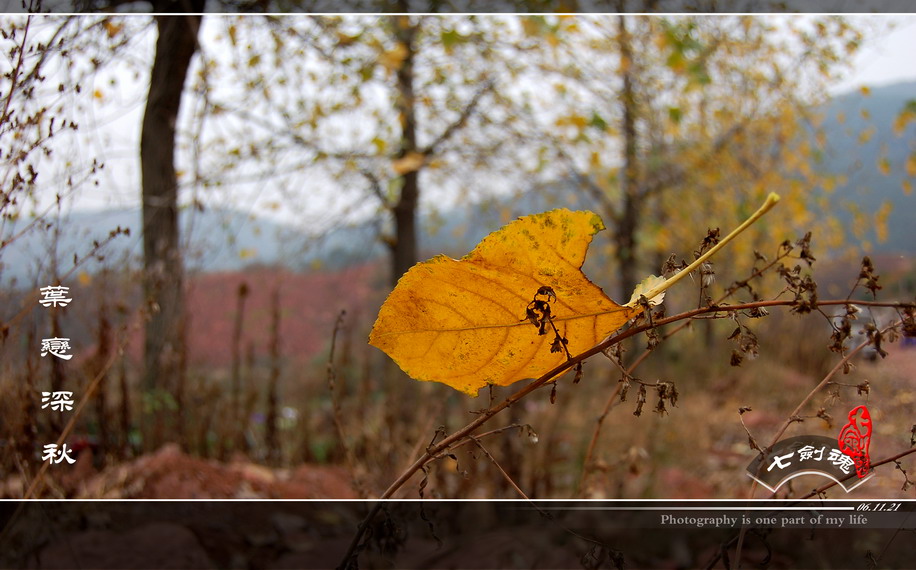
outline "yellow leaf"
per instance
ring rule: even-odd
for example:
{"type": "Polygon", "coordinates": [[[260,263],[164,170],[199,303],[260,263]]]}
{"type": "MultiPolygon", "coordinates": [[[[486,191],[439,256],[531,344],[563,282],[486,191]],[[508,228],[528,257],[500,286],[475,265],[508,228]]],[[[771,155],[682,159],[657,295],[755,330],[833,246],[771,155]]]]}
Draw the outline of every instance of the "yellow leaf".
{"type": "Polygon", "coordinates": [[[93,93],[93,97],[96,99],[101,100],[105,97],[101,90],[97,89],[95,89],[93,93]]]}
{"type": "Polygon", "coordinates": [[[902,182],[902,188],[905,195],[909,195],[913,192],[913,187],[912,183],[908,180],[904,179],[902,182]]]}
{"type": "Polygon", "coordinates": [[[375,137],[369,142],[375,147],[377,154],[383,154],[387,147],[387,142],[379,137],[375,137]]]}
{"type": "MultiPolygon", "coordinates": [[[[539,377],[565,361],[569,354],[579,354],[595,346],[641,311],[640,306],[621,306],[612,301],[580,271],[593,234],[605,228],[600,218],[592,212],[562,209],[520,218],[483,239],[474,250],[460,261],[441,255],[414,266],[404,274],[381,308],[369,338],[370,344],[384,351],[414,380],[437,381],[472,395],[488,384],[506,386],[523,379],[539,377]]],[[[667,280],[651,277],[642,283],[635,294],[660,303],[660,294],[689,274],[772,208],[781,198],[772,192],[756,212],[691,264],[667,280]]]]}
{"type": "Polygon", "coordinates": [[[591,212],[574,212],[564,209],[523,217],[484,238],[472,252],[459,261],[442,255],[414,266],[401,279],[380,310],[369,341],[392,357],[407,374],[418,380],[442,382],[471,396],[487,384],[506,386],[523,379],[536,377],[566,360],[566,352],[550,352],[556,334],[548,327],[548,334],[538,334],[540,329],[526,318],[526,310],[542,287],[551,287],[556,299],[550,302],[552,319],[560,334],[568,340],[567,348],[572,355],[590,349],[640,311],[615,304],[579,270],[593,235],[604,227],[599,217],[591,212]]]}
{"type": "Polygon", "coordinates": [[[818,130],[815,136],[818,147],[822,148],[826,146],[827,142],[827,138],[825,132],[818,130]]]}
{"type": "Polygon", "coordinates": [[[886,157],[880,157],[877,164],[879,170],[882,174],[886,176],[890,174],[891,168],[890,160],[886,157]]]}
{"type": "Polygon", "coordinates": [[[871,91],[870,87],[866,86],[861,86],[860,89],[860,93],[864,96],[869,96],[871,92],[871,91]]]}
{"type": "Polygon", "coordinates": [[[389,71],[394,71],[400,68],[404,60],[408,56],[408,51],[407,47],[404,43],[398,42],[392,49],[384,52],[379,57],[377,62],[389,71]]]}
{"type": "Polygon", "coordinates": [[[906,168],[907,176],[911,177],[916,178],[916,152],[912,152],[907,158],[905,168],[906,168]]]}
{"type": "Polygon", "coordinates": [[[425,159],[425,155],[415,151],[411,151],[404,156],[393,161],[392,166],[394,170],[398,175],[403,175],[418,170],[423,166],[425,159]]]}
{"type": "Polygon", "coordinates": [[[85,271],[80,271],[78,275],[78,282],[83,286],[87,286],[92,282],[92,277],[85,271]]]}
{"type": "Polygon", "coordinates": [[[351,45],[357,41],[358,36],[353,36],[346,34],[342,32],[337,32],[338,45],[342,47],[346,47],[351,45]]]}
{"type": "Polygon", "coordinates": [[[883,243],[887,241],[888,235],[888,218],[894,206],[888,201],[884,201],[875,215],[875,230],[877,239],[879,243],[883,243]]]}
{"type": "Polygon", "coordinates": [[[572,115],[561,116],[556,120],[556,124],[558,127],[567,126],[573,126],[583,130],[587,126],[588,120],[584,116],[576,114],[570,114],[572,115]]]}
{"type": "Polygon", "coordinates": [[[116,24],[110,20],[106,20],[104,24],[105,29],[109,38],[113,38],[121,32],[123,28],[123,24],[116,24]]]}
{"type": "Polygon", "coordinates": [[[910,122],[916,121],[916,112],[906,109],[895,118],[893,124],[893,131],[897,136],[901,136],[910,122]]]}
{"type": "Polygon", "coordinates": [[[243,260],[251,258],[256,256],[257,254],[256,250],[249,248],[244,248],[239,251],[239,258],[243,260]]]}
{"type": "Polygon", "coordinates": [[[538,36],[542,35],[543,24],[541,20],[534,17],[526,17],[521,20],[522,28],[524,33],[529,36],[538,36]]]}

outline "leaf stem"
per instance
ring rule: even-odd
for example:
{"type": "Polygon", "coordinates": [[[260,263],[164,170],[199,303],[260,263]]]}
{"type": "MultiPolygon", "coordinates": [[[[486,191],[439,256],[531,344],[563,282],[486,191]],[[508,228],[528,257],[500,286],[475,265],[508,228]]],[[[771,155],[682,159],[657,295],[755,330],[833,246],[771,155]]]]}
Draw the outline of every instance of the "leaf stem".
{"type": "Polygon", "coordinates": [[[767,197],[764,203],[752,215],[720,241],[683,270],[674,275],[644,294],[645,298],[650,300],[675,284],[688,274],[700,267],[701,264],[711,257],[776,205],[780,199],[779,195],[771,192],[767,197]]]}

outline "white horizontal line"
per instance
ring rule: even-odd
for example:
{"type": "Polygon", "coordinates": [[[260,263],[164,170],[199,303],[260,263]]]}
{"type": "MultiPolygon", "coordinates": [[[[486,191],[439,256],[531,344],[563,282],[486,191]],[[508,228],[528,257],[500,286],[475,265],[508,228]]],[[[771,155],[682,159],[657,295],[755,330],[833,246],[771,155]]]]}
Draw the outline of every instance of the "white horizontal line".
{"type": "Polygon", "coordinates": [[[663,507],[580,507],[573,506],[567,507],[540,507],[541,510],[608,510],[631,511],[853,511],[856,507],[830,507],[813,505],[808,507],[781,507],[777,505],[772,505],[765,507],[717,507],[713,506],[705,507],[681,507],[677,506],[663,507]]]}

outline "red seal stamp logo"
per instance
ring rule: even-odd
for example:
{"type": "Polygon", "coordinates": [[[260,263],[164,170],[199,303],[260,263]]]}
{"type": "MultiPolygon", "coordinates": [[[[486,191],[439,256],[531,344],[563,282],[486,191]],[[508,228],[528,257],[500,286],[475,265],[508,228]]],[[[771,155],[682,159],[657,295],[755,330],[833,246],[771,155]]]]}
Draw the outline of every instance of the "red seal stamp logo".
{"type": "Polygon", "coordinates": [[[840,450],[854,461],[857,476],[864,479],[870,470],[870,463],[868,451],[872,432],[872,421],[867,406],[861,405],[849,411],[848,422],[842,429],[838,437],[838,442],[840,450]]]}

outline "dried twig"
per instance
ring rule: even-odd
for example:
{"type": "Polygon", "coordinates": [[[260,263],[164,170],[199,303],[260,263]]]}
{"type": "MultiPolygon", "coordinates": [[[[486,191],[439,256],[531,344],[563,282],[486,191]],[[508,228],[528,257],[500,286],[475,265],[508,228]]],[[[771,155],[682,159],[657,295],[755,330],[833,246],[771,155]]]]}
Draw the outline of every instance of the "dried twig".
{"type": "Polygon", "coordinates": [[[356,469],[356,461],[352,447],[348,444],[343,423],[340,399],[336,389],[337,376],[334,361],[337,336],[343,325],[346,310],[341,310],[336,320],[332,334],[330,350],[326,370],[329,390],[332,402],[332,415],[339,442],[344,452],[350,473],[353,478],[354,485],[362,498],[366,498],[370,495],[356,469]]]}
{"type": "MultiPolygon", "coordinates": [[[[497,414],[515,404],[533,392],[549,383],[581,362],[596,355],[628,338],[642,333],[649,329],[650,325],[635,326],[611,336],[593,347],[559,364],[502,401],[479,413],[473,421],[444,438],[436,444],[431,446],[409,467],[396,478],[379,498],[388,499],[418,471],[440,457],[440,454],[471,435],[497,414]]],[[[702,315],[713,315],[734,311],[739,311],[781,306],[792,307],[798,302],[794,300],[771,300],[723,306],[702,307],[669,317],[656,320],[652,326],[661,326],[702,315]]],[[[353,568],[355,563],[355,553],[371,521],[381,509],[383,502],[378,500],[359,526],[341,563],[341,568],[353,568]]],[[[884,302],[873,301],[866,303],[875,306],[907,308],[915,305],[910,303],[884,302]]],[[[848,304],[844,299],[836,301],[819,301],[820,306],[843,305],[848,304]]]]}
{"type": "MultiPolygon", "coordinates": [[[[602,412],[598,417],[586,452],[580,477],[577,487],[577,495],[582,493],[590,469],[593,464],[593,457],[603,426],[603,422],[618,399],[622,386],[619,381],[614,391],[609,395],[602,412]]],[[[729,298],[742,289],[751,289],[749,284],[753,280],[757,279],[788,257],[793,249],[791,244],[784,243],[779,248],[773,259],[760,267],[756,267],[747,278],[736,282],[729,286],[721,297],[711,305],[720,306],[729,298]]],[[[653,351],[654,347],[643,351],[628,368],[623,369],[618,361],[610,359],[623,371],[624,375],[632,374],[653,351]]],[[[661,337],[660,341],[665,341],[691,325],[692,320],[687,319],[661,337]]],[[[758,259],[765,260],[763,256],[755,252],[758,259]]]]}
{"type": "MultiPolygon", "coordinates": [[[[852,478],[857,476],[855,472],[851,473],[838,481],[831,481],[818,488],[814,489],[807,494],[799,498],[799,502],[815,497],[821,496],[824,492],[835,486],[852,478]]],[[[739,530],[739,534],[734,536],[727,542],[723,543],[721,548],[717,551],[705,567],[708,570],[712,569],[724,556],[727,556],[727,549],[738,542],[740,534],[739,530]]],[[[872,463],[873,468],[886,464],[899,461],[903,457],[916,453],[916,448],[912,448],[907,450],[872,463]]]]}
{"type": "MultiPolygon", "coordinates": [[[[790,425],[796,421],[805,405],[810,402],[814,395],[829,383],[831,378],[855,355],[872,343],[870,338],[851,351],[839,361],[815,387],[811,390],[797,407],[793,410],[780,428],[771,440],[766,449],[769,450],[778,442],[790,425]]],[[[736,558],[740,560],[743,542],[747,527],[743,526],[739,532],[736,549],[736,558]]],[[[756,479],[752,481],[749,498],[753,498],[758,484],[756,479]]],[[[902,324],[898,321],[885,328],[882,333],[902,324]]],[[[757,472],[764,467],[762,461],[757,472]]]]}
{"type": "Polygon", "coordinates": [[[500,472],[504,478],[516,492],[520,496],[524,499],[530,501],[530,499],[521,489],[512,478],[501,466],[479,440],[476,436],[468,436],[470,441],[471,441],[481,450],[500,472]]]}

